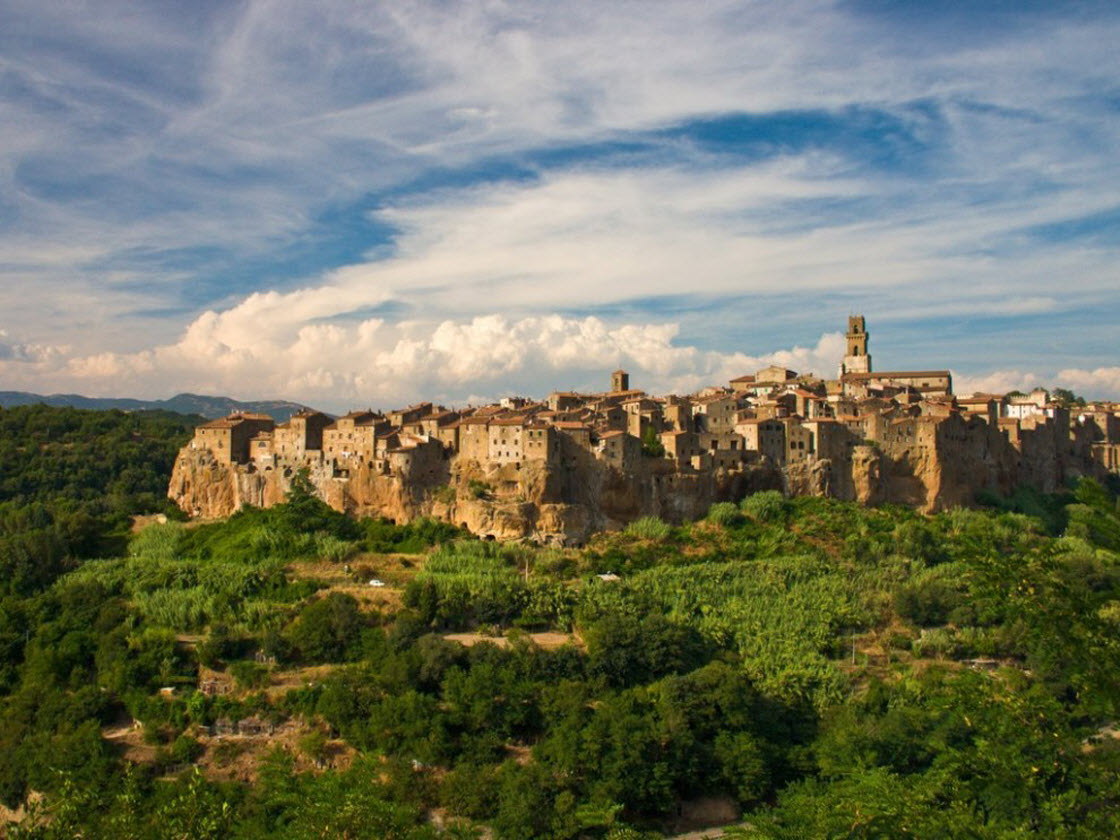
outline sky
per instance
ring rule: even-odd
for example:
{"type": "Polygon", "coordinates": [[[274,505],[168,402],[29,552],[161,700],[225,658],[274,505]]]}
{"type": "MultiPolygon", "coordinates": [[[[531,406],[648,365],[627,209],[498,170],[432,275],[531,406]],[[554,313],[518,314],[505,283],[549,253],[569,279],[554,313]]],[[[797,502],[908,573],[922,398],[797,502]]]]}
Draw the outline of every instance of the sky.
{"type": "Polygon", "coordinates": [[[554,389],[604,389],[619,365],[647,392],[683,393],[773,364],[834,377],[848,314],[866,315],[875,369],[949,368],[958,393],[1062,385],[1088,397],[1120,399],[1120,4],[1113,2],[814,0],[380,2],[268,0],[0,0],[0,389],[162,399],[182,391],[298,401],[328,410],[400,406],[424,398],[455,405],[511,394],[542,396],[554,389]]]}

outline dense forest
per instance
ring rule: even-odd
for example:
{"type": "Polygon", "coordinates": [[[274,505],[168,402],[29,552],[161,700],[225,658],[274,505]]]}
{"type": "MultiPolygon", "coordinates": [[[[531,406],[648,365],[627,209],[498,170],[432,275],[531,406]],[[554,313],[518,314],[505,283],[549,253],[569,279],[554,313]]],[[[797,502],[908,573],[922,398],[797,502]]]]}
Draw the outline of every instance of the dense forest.
{"type": "Polygon", "coordinates": [[[169,521],[131,530],[132,515],[167,511],[163,494],[173,455],[191,429],[187,418],[37,408],[0,411],[0,792],[10,837],[219,838],[231,837],[470,838],[656,838],[717,821],[734,838],[1120,836],[1120,507],[1116,489],[1084,480],[1061,495],[978,499],[979,508],[932,515],[764,492],[712,507],[705,520],[678,527],[644,518],[579,550],[486,543],[448,525],[424,520],[405,526],[348,518],[327,508],[298,480],[286,504],[204,524],[169,521]]]}

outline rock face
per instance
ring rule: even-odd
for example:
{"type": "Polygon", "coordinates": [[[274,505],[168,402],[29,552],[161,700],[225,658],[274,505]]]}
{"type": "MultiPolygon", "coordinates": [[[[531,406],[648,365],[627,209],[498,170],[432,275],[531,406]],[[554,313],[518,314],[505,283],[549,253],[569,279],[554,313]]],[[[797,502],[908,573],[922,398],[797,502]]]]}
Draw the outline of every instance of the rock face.
{"type": "Polygon", "coordinates": [[[866,504],[899,503],[930,512],[973,503],[977,490],[990,489],[1007,493],[1023,483],[1050,492],[1071,476],[1100,472],[1073,451],[1070,441],[1048,424],[1018,431],[1013,441],[1005,430],[978,419],[953,418],[916,417],[895,421],[873,441],[857,442],[779,466],[765,457],[730,469],[680,470],[666,458],[640,457],[624,469],[584,448],[567,447],[562,458],[504,463],[484,462],[456,455],[434,444],[400,460],[357,462],[347,470],[334,469],[318,455],[287,466],[266,467],[222,462],[206,448],[184,447],[175,464],[168,495],[189,514],[206,519],[226,517],[245,505],[268,507],[284,500],[297,469],[305,469],[318,494],[335,509],[356,515],[383,517],[401,524],[425,515],[460,525],[480,536],[579,545],[595,532],[618,529],[647,514],[673,522],[700,518],[715,501],[736,501],[757,490],[780,489],[790,495],[828,496],[866,504]]]}
{"type": "MultiPolygon", "coordinates": [[[[308,478],[322,499],[334,508],[360,516],[378,516],[401,524],[426,515],[465,527],[473,533],[502,540],[532,540],[570,545],[582,543],[594,532],[619,529],[640,516],[653,515],[674,522],[702,517],[713,502],[738,499],[752,491],[782,487],[779,470],[761,465],[744,471],[683,474],[665,470],[662,461],[650,459],[628,473],[588,455],[575,464],[559,466],[545,462],[485,466],[473,460],[449,459],[442,470],[432,470],[420,475],[389,475],[361,467],[342,478],[323,465],[308,464],[308,478]]],[[[169,496],[185,511],[201,519],[222,519],[245,505],[268,507],[283,500],[291,486],[294,469],[259,470],[248,464],[227,465],[217,461],[209,451],[184,448],[173,467],[169,496]]]]}

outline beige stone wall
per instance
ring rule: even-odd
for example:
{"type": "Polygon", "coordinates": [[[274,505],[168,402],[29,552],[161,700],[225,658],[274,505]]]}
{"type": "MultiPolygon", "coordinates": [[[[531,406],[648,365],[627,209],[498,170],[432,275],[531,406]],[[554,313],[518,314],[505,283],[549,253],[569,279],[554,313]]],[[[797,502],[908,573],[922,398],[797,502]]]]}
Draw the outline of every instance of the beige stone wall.
{"type": "Polygon", "coordinates": [[[459,452],[461,457],[483,463],[489,459],[489,428],[487,424],[465,422],[460,425],[459,432],[459,452]]]}

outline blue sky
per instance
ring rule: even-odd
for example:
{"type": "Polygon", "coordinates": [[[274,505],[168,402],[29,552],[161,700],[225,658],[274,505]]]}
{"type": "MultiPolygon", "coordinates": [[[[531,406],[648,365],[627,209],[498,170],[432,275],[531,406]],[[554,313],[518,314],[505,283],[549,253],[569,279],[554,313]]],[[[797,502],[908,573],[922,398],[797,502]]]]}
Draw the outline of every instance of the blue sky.
{"type": "Polygon", "coordinates": [[[329,409],[403,404],[424,395],[449,402],[602,384],[607,371],[624,364],[636,385],[656,392],[685,391],[775,362],[827,375],[843,350],[838,334],[851,311],[868,316],[875,367],[950,367],[961,391],[1052,384],[1120,400],[1120,69],[1120,8],[1115,3],[815,2],[315,3],[293,1],[40,3],[0,0],[0,388],[159,397],[182,390],[297,399],[329,409]]]}

